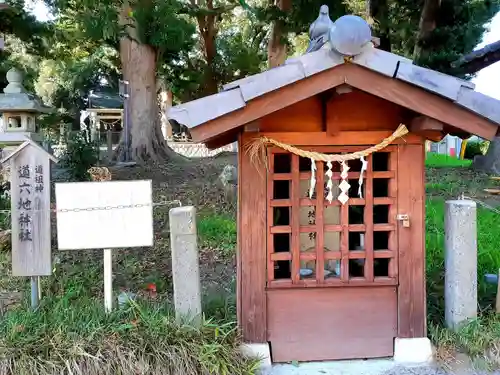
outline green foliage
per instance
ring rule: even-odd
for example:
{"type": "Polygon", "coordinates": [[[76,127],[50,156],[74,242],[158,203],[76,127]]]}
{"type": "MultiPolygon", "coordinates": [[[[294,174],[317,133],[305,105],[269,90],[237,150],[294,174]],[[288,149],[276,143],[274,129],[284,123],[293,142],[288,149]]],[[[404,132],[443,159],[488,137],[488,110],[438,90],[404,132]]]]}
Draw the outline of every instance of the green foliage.
{"type": "Polygon", "coordinates": [[[150,305],[132,303],[130,307],[108,314],[104,312],[101,300],[87,297],[84,288],[68,289],[66,294],[58,298],[45,298],[37,313],[24,308],[8,313],[0,322],[0,374],[20,374],[35,373],[41,375],[49,375],[57,373],[114,374],[132,375],[137,373],[166,374],[192,374],[249,375],[255,373],[259,361],[243,358],[239,350],[239,336],[234,322],[215,322],[209,319],[204,321],[200,328],[177,324],[171,310],[150,305]]]}
{"type": "Polygon", "coordinates": [[[92,50],[85,50],[80,47],[74,47],[72,56],[58,56],[58,60],[50,59],[43,60],[40,65],[38,78],[35,84],[35,90],[44,102],[56,108],[65,108],[60,114],[60,121],[76,123],[79,116],[79,111],[86,108],[88,95],[93,90],[117,92],[118,88],[119,69],[118,62],[119,57],[117,51],[104,45],[92,50]],[[101,82],[106,80],[106,86],[101,82]]]}
{"type": "Polygon", "coordinates": [[[466,159],[473,160],[476,155],[485,155],[489,146],[489,141],[484,141],[480,140],[482,141],[470,141],[467,143],[464,155],[464,159],[466,159]]]}
{"type": "Polygon", "coordinates": [[[170,62],[181,57],[179,52],[189,50],[193,44],[194,25],[190,22],[186,15],[182,14],[182,4],[176,0],[165,0],[132,1],[128,2],[128,9],[124,8],[124,2],[117,0],[96,1],[90,0],[54,0],[50,2],[53,8],[58,11],[61,21],[65,25],[69,35],[77,40],[87,38],[93,41],[104,43],[117,49],[119,39],[126,34],[140,43],[149,45],[157,51],[160,61],[170,62]]]}
{"type": "Polygon", "coordinates": [[[86,181],[90,180],[90,176],[87,171],[88,169],[96,164],[98,160],[98,154],[97,145],[86,140],[82,132],[75,133],[72,133],[68,139],[67,148],[60,160],[61,166],[68,169],[68,172],[72,181],[86,181]]]}
{"type": "MultiPolygon", "coordinates": [[[[500,1],[496,0],[487,1],[477,0],[442,0],[437,17],[436,28],[422,47],[427,52],[418,58],[414,63],[448,74],[463,78],[470,78],[459,68],[453,68],[450,64],[464,54],[472,51],[481,40],[483,34],[486,30],[486,25],[500,9],[500,1]]],[[[390,8],[389,27],[391,31],[391,46],[393,52],[412,58],[417,38],[422,6],[422,2],[414,0],[398,0],[393,2],[390,8]]]]}
{"type": "Polygon", "coordinates": [[[235,253],[237,236],[236,235],[236,223],[234,219],[230,217],[218,215],[212,215],[208,216],[201,216],[198,221],[197,228],[202,247],[207,247],[222,250],[224,255],[229,256],[233,256],[235,253]]]}
{"type": "Polygon", "coordinates": [[[37,73],[37,56],[44,55],[47,51],[47,41],[53,30],[49,24],[42,23],[37,21],[34,16],[25,11],[24,6],[25,2],[22,0],[11,0],[7,9],[0,10],[0,34],[5,40],[5,49],[0,51],[0,91],[7,85],[5,74],[10,68],[15,66],[26,73],[24,84],[27,89],[31,89],[37,73]]]}

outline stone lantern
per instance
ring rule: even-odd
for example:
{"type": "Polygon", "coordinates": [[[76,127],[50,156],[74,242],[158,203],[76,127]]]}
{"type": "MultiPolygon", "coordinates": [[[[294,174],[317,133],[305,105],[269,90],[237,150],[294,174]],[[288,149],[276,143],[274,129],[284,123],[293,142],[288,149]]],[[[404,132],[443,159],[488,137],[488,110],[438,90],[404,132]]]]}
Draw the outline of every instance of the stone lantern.
{"type": "Polygon", "coordinates": [[[4,93],[0,95],[0,111],[1,117],[0,142],[0,146],[3,150],[3,156],[6,157],[5,153],[21,144],[28,138],[38,142],[42,141],[42,136],[37,131],[37,116],[42,113],[46,113],[52,110],[48,107],[44,106],[38,98],[34,95],[26,92],[22,84],[23,78],[23,74],[18,70],[13,68],[8,71],[6,76],[8,84],[4,89],[4,93]]]}

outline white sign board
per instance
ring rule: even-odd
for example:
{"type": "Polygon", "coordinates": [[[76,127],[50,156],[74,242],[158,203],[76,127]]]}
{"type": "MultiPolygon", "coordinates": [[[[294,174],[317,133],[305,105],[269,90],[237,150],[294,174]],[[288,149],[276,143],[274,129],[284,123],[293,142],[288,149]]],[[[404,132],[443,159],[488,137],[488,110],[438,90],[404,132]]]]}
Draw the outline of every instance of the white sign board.
{"type": "Polygon", "coordinates": [[[138,180],[136,181],[80,182],[72,183],[56,183],[55,188],[57,215],[57,225],[58,249],[63,250],[96,249],[153,246],[153,222],[152,189],[151,180],[138,180]]]}

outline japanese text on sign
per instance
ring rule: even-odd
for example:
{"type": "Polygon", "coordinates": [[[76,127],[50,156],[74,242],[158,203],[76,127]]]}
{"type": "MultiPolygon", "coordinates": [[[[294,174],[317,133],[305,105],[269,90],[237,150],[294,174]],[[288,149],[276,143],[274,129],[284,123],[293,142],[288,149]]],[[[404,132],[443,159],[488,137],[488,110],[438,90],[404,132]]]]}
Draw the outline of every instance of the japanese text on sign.
{"type": "Polygon", "coordinates": [[[34,169],[35,175],[31,173],[33,169],[28,165],[23,165],[18,168],[19,184],[19,200],[17,206],[19,211],[19,215],[17,219],[19,224],[19,240],[22,242],[33,241],[32,223],[33,221],[32,217],[34,208],[33,201],[39,201],[38,194],[42,192],[44,188],[43,181],[43,165],[37,165],[34,169]],[[35,183],[33,188],[33,178],[35,183]]]}

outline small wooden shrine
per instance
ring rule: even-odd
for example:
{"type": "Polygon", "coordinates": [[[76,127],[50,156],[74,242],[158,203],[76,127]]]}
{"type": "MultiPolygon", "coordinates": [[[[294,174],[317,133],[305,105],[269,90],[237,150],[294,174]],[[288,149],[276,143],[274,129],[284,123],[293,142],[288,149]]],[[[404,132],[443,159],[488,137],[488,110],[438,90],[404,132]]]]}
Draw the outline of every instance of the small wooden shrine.
{"type": "Polygon", "coordinates": [[[238,140],[238,317],[244,340],[249,343],[269,344],[272,360],[278,362],[384,357],[393,355],[395,338],[426,338],[424,145],[426,140],[440,141],[447,133],[464,137],[474,134],[489,140],[497,134],[500,121],[500,102],[476,92],[472,83],[417,66],[406,58],[382,51],[368,43],[356,54],[348,57],[332,48],[321,49],[288,61],[282,66],[227,84],[220,93],[177,106],[174,119],[189,127],[193,140],[213,149],[238,140]]]}

